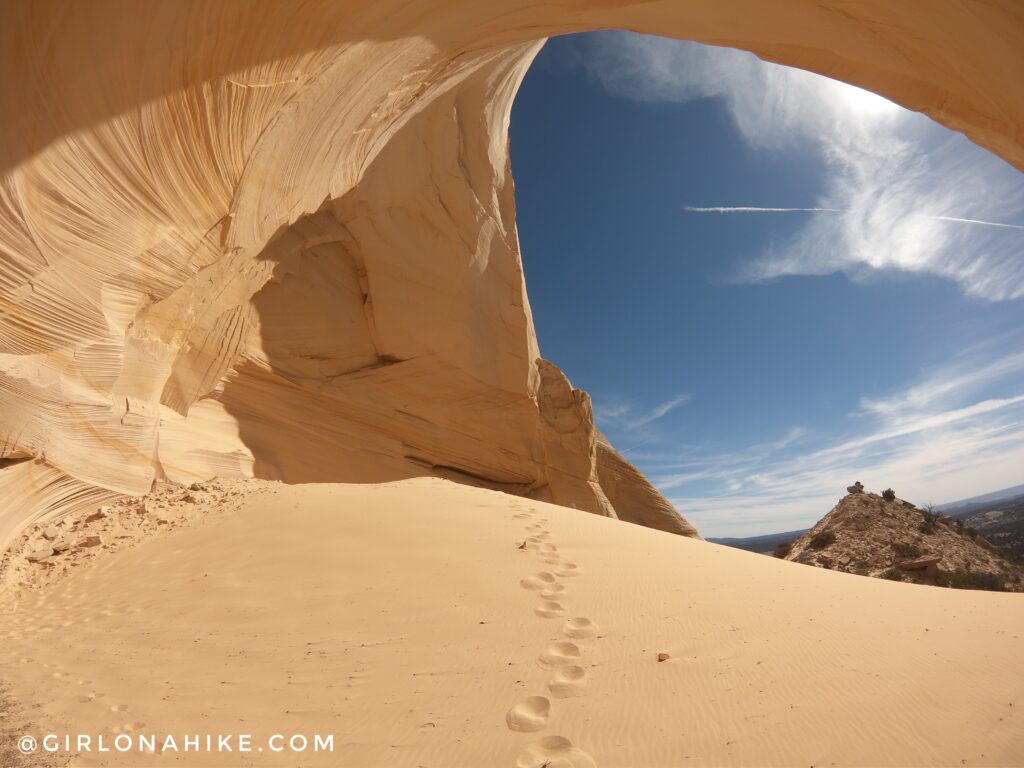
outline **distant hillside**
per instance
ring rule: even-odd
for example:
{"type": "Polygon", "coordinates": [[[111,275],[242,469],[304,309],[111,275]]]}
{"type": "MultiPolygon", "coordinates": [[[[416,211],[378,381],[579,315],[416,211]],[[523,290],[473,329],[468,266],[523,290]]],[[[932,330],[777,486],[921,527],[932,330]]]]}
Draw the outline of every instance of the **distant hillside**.
{"type": "Polygon", "coordinates": [[[993,504],[1005,502],[1012,499],[1024,498],[1024,484],[981,495],[943,504],[936,507],[936,511],[940,511],[945,514],[951,514],[955,517],[961,517],[974,511],[992,508],[993,504]]]}
{"type": "Polygon", "coordinates": [[[779,545],[791,543],[805,533],[807,529],[743,538],[709,538],[708,541],[726,546],[761,554],[773,554],[779,545]]]}
{"type": "Polygon", "coordinates": [[[951,587],[1000,591],[1022,591],[1022,570],[1004,557],[998,549],[964,522],[955,520],[951,516],[932,514],[894,496],[888,500],[874,493],[857,492],[847,495],[821,520],[793,544],[786,559],[819,567],[874,577],[951,587]]]}
{"type": "MultiPolygon", "coordinates": [[[[1008,558],[1018,563],[1024,563],[1024,484],[982,495],[944,504],[934,509],[963,521],[965,527],[974,529],[990,542],[1001,549],[1008,558]]],[[[706,539],[711,542],[760,554],[774,555],[781,544],[791,544],[806,533],[809,529],[796,530],[750,537],[727,537],[706,539]]]]}
{"type": "Polygon", "coordinates": [[[956,515],[965,526],[976,530],[983,536],[1001,549],[1011,559],[1019,563],[1024,563],[1024,494],[1015,498],[976,507],[965,514],[956,515]]]}

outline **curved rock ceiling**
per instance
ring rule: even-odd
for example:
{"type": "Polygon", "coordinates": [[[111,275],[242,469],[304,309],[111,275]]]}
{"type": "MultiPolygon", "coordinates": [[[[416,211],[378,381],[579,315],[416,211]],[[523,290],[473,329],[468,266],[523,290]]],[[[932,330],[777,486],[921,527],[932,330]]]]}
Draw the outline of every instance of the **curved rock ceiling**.
{"type": "Polygon", "coordinates": [[[602,28],[622,28],[750,50],[759,56],[859,85],[928,115],[1024,169],[1024,7],[1015,2],[963,3],[815,0],[704,0],[649,2],[372,2],[241,0],[232,2],[27,0],[4,3],[0,28],[0,167],[0,547],[25,523],[120,494],[142,494],[156,478],[185,482],[215,476],[259,476],[291,482],[373,482],[431,474],[538,498],[689,535],[696,532],[594,428],[589,398],[539,355],[520,262],[507,141],[509,111],[519,83],[546,35],[602,28]]]}

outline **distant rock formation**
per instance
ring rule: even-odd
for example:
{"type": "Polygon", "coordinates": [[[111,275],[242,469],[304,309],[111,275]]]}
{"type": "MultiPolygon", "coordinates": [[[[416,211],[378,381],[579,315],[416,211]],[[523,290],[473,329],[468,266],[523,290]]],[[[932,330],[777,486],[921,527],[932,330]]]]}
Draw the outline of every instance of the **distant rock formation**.
{"type": "Polygon", "coordinates": [[[1024,99],[1017,74],[1024,68],[1024,23],[1013,2],[978,5],[786,0],[777,3],[659,0],[643,3],[412,0],[399,2],[154,0],[150,2],[9,0],[0,11],[0,114],[7,115],[0,154],[0,549],[26,524],[149,491],[154,482],[254,477],[291,482],[372,482],[434,474],[692,535],[667,501],[596,435],[588,398],[540,357],[520,261],[508,147],[509,112],[519,84],[546,35],[602,28],[623,28],[737,48],[854,83],[928,115],[1024,168],[1024,99]]]}
{"type": "Polygon", "coordinates": [[[970,535],[947,516],[939,516],[894,497],[889,501],[876,493],[848,494],[817,524],[793,543],[785,559],[814,566],[861,575],[926,584],[996,590],[1022,591],[1022,569],[1001,555],[998,549],[978,535],[970,535]]]}

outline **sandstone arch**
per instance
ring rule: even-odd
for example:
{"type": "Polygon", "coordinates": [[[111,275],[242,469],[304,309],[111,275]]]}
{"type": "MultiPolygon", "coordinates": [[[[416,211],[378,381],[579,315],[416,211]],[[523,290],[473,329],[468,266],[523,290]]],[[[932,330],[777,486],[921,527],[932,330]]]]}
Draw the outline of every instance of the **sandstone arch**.
{"type": "Polygon", "coordinates": [[[1012,2],[957,4],[787,0],[769,5],[752,0],[622,3],[569,0],[541,5],[518,2],[309,2],[298,6],[266,0],[152,2],[28,0],[6,3],[0,28],[0,170],[0,530],[0,548],[26,522],[121,493],[142,494],[157,476],[182,480],[251,473],[290,480],[380,480],[437,473],[692,535],[696,532],[594,430],[589,399],[539,356],[519,259],[506,137],[510,103],[543,36],[613,26],[737,48],[868,88],[934,118],[1024,169],[1024,10],[1012,2]]]}

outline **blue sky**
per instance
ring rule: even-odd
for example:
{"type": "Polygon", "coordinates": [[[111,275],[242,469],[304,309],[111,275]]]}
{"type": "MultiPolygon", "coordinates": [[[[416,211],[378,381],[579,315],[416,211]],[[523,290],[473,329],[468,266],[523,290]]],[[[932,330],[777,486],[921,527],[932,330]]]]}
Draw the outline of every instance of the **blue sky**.
{"type": "Polygon", "coordinates": [[[542,352],[593,397],[599,427],[706,536],[751,535],[808,526],[825,514],[855,479],[876,491],[890,486],[911,501],[941,503],[1024,482],[1024,175],[956,134],[867,92],[803,72],[765,63],[746,53],[618,32],[554,38],[541,50],[518,95],[512,114],[511,145],[523,261],[542,352]]]}

